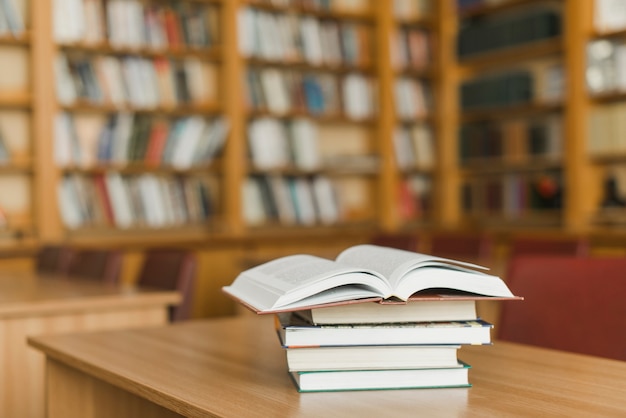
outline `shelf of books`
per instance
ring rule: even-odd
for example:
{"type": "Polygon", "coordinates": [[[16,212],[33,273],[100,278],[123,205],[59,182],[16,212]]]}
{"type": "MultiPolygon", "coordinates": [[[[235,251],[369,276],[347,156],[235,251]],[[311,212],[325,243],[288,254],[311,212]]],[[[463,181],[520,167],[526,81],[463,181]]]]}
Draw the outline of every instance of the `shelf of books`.
{"type": "Polygon", "coordinates": [[[496,227],[522,226],[555,227],[562,226],[565,187],[564,170],[564,65],[563,8],[561,2],[529,1],[508,1],[505,6],[459,1],[459,28],[457,40],[457,53],[459,58],[461,118],[458,135],[458,158],[462,179],[460,187],[461,205],[465,222],[479,226],[496,227]]]}
{"type": "Polygon", "coordinates": [[[378,88],[374,48],[376,24],[370,1],[335,1],[324,2],[282,1],[242,1],[238,14],[238,42],[242,63],[247,116],[245,131],[248,165],[243,186],[243,218],[247,229],[252,233],[269,229],[335,228],[352,228],[364,225],[376,226],[377,219],[376,187],[380,164],[375,134],[377,130],[378,88]]]}
{"type": "Polygon", "coordinates": [[[221,1],[108,1],[94,0],[72,1],[62,0],[55,3],[53,19],[56,112],[54,116],[54,162],[61,174],[58,186],[58,199],[61,219],[68,237],[78,237],[85,234],[123,235],[161,234],[188,236],[189,230],[202,234],[220,228],[222,184],[221,157],[229,132],[229,122],[223,113],[220,76],[222,55],[220,26],[222,9],[221,1]],[[68,22],[68,14],[76,17],[68,22]]]}
{"type": "Polygon", "coordinates": [[[432,219],[434,167],[436,163],[437,142],[436,127],[434,120],[436,94],[439,82],[435,45],[438,40],[437,25],[437,5],[435,1],[395,0],[393,4],[392,19],[391,64],[393,68],[394,123],[393,142],[395,157],[395,165],[399,172],[397,206],[398,216],[405,225],[422,225],[432,219]]]}
{"type": "Polygon", "coordinates": [[[626,84],[624,80],[625,72],[623,58],[626,46],[626,10],[618,2],[594,1],[587,23],[586,66],[586,85],[590,108],[588,117],[587,146],[588,154],[596,174],[594,180],[600,186],[595,188],[599,192],[589,197],[593,200],[594,210],[593,222],[596,226],[609,229],[626,226],[626,142],[624,138],[625,127],[623,120],[626,115],[626,84]]]}
{"type": "Polygon", "coordinates": [[[33,64],[33,54],[31,44],[31,20],[29,10],[30,6],[28,0],[8,0],[0,3],[0,62],[12,64],[0,72],[0,249],[16,249],[32,247],[37,238],[37,223],[32,204],[35,185],[33,166],[34,144],[32,136],[32,126],[33,122],[32,103],[33,92],[30,80],[33,64]]]}

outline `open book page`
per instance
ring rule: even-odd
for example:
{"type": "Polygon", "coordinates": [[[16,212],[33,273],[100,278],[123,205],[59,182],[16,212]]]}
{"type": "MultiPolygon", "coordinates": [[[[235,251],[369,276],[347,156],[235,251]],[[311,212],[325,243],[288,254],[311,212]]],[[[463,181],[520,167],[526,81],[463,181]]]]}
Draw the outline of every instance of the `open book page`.
{"type": "Polygon", "coordinates": [[[351,247],[343,251],[336,259],[339,262],[350,265],[375,270],[387,278],[392,289],[397,288],[399,281],[411,270],[428,266],[448,267],[462,270],[463,268],[459,265],[480,269],[485,269],[485,267],[459,261],[392,248],[366,244],[351,247]]]}
{"type": "Polygon", "coordinates": [[[279,308],[297,301],[299,306],[306,306],[310,304],[333,302],[337,301],[376,296],[386,297],[389,293],[389,289],[383,278],[377,276],[375,272],[343,265],[330,260],[310,255],[295,255],[280,258],[245,271],[238,276],[231,286],[227,286],[224,290],[237,297],[252,303],[256,309],[279,308]],[[356,288],[337,288],[343,285],[356,283],[363,285],[356,288]],[[332,291],[324,291],[337,287],[332,291]]]}

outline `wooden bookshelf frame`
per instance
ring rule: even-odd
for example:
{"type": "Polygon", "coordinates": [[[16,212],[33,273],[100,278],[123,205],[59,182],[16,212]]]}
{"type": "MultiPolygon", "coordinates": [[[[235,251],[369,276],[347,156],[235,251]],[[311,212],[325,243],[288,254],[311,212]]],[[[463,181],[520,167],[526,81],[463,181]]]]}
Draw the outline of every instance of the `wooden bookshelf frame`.
{"type": "MultiPolygon", "coordinates": [[[[566,140],[561,166],[567,191],[560,225],[549,224],[556,232],[575,233],[592,232],[598,228],[593,216],[600,191],[598,167],[624,161],[624,155],[590,156],[586,149],[586,118],[591,108],[597,104],[625,101],[624,91],[590,96],[585,87],[585,46],[589,40],[625,38],[626,30],[602,34],[592,28],[593,2],[562,0],[564,29],[562,36],[517,47],[458,58],[455,45],[460,19],[480,18],[501,12],[512,13],[516,9],[541,4],[544,0],[513,0],[497,6],[483,6],[459,14],[453,1],[433,1],[432,15],[427,17],[395,17],[391,1],[372,1],[370,11],[364,13],[314,10],[297,7],[278,7],[251,0],[184,0],[220,7],[220,44],[214,47],[161,49],[113,47],[106,42],[97,45],[80,43],[56,44],[52,36],[52,0],[42,0],[30,9],[30,26],[22,37],[0,36],[0,47],[17,47],[29,49],[32,76],[29,94],[0,96],[0,111],[16,109],[27,111],[31,116],[32,158],[0,167],[0,173],[25,173],[32,178],[32,222],[37,242],[58,241],[92,242],[101,238],[112,244],[139,244],[148,237],[153,240],[200,243],[224,238],[245,241],[252,237],[337,236],[355,230],[366,233],[465,228],[459,190],[464,178],[496,173],[531,172],[560,167],[558,162],[539,161],[526,168],[520,163],[486,160],[474,161],[462,166],[459,161],[458,128],[464,122],[532,117],[550,113],[562,113],[566,140]],[[275,174],[298,176],[321,174],[332,176],[359,176],[372,185],[376,217],[370,222],[336,226],[295,227],[273,224],[259,228],[246,226],[242,213],[241,187],[249,174],[265,174],[250,167],[247,155],[247,126],[250,118],[267,116],[267,112],[247,110],[242,82],[247,66],[279,68],[332,73],[339,76],[354,71],[377,78],[378,114],[368,120],[352,120],[342,115],[317,117],[302,111],[270,116],[288,119],[302,116],[324,123],[356,124],[372,132],[372,147],[380,163],[376,169],[325,169],[302,171],[290,166],[275,170],[275,174]],[[108,113],[122,110],[155,116],[224,115],[230,121],[230,133],[222,156],[211,164],[185,170],[137,164],[58,168],[53,161],[54,114],[62,110],[74,113],[108,113]],[[220,177],[221,189],[220,216],[206,225],[154,231],[132,228],[126,231],[86,228],[78,232],[67,231],[62,224],[57,204],[56,187],[64,174],[101,174],[113,169],[123,174],[206,175],[220,177]],[[74,51],[87,54],[122,56],[128,54],[141,57],[197,58],[218,65],[220,85],[219,102],[205,105],[150,109],[79,103],[67,106],[57,103],[51,64],[59,51],[74,51]],[[366,25],[371,28],[373,46],[376,52],[371,65],[313,65],[304,61],[276,61],[245,57],[238,52],[238,12],[246,5],[271,12],[302,15],[366,25]],[[462,80],[485,71],[501,69],[559,54],[567,72],[566,96],[562,101],[461,112],[458,88],[462,80]],[[392,137],[395,127],[415,123],[431,124],[436,136],[436,164],[432,169],[396,167],[392,137]],[[431,64],[422,69],[396,69],[390,59],[390,35],[399,27],[419,27],[432,32],[437,39],[431,64]],[[394,83],[398,77],[425,79],[433,84],[434,107],[428,116],[403,119],[395,112],[394,83]],[[401,218],[397,207],[399,182],[408,175],[421,175],[433,178],[432,212],[422,220],[408,221],[401,218]],[[489,163],[489,168],[477,167],[489,163]]],[[[505,223],[495,222],[497,229],[507,229],[505,223]]]]}

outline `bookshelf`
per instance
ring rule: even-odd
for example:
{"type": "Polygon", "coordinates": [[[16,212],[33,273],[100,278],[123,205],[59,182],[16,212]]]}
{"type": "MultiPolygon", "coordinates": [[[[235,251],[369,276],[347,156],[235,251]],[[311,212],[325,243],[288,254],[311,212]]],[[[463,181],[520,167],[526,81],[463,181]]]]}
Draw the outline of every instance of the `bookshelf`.
{"type": "Polygon", "coordinates": [[[12,67],[2,71],[0,78],[0,190],[0,248],[12,250],[30,249],[36,242],[37,221],[34,209],[36,198],[37,180],[33,164],[36,148],[33,130],[35,125],[34,116],[34,86],[30,83],[33,70],[36,66],[30,5],[27,0],[3,2],[1,7],[5,22],[0,27],[0,61],[13,63],[12,67]]]}
{"type": "Polygon", "coordinates": [[[106,236],[162,236],[167,240],[173,235],[187,236],[196,229],[217,230],[222,226],[223,150],[229,130],[228,118],[224,114],[220,77],[222,56],[222,31],[220,27],[225,12],[218,1],[110,1],[89,0],[81,2],[61,1],[52,15],[53,23],[55,66],[54,162],[59,173],[60,216],[64,235],[69,238],[99,234],[106,236]],[[77,16],[73,25],[65,25],[65,12],[77,16]]]}
{"type": "Polygon", "coordinates": [[[626,15],[622,4],[596,0],[593,5],[588,5],[586,12],[591,14],[582,19],[583,31],[581,35],[586,46],[584,57],[587,71],[584,79],[586,87],[581,104],[587,110],[586,141],[587,159],[595,184],[595,192],[591,197],[591,222],[595,228],[606,234],[613,234],[616,230],[621,231],[626,224],[626,214],[624,198],[626,149],[623,142],[622,133],[625,100],[623,78],[624,67],[620,58],[625,44],[626,15]]]}
{"type": "MultiPolygon", "coordinates": [[[[393,2],[336,0],[328,2],[259,0],[41,1],[34,8],[28,0],[12,0],[24,13],[25,28],[18,36],[0,28],[0,59],[18,63],[0,75],[0,128],[12,157],[0,165],[0,186],[19,198],[0,199],[8,224],[1,231],[1,245],[11,249],[49,241],[138,246],[148,242],[202,245],[209,242],[258,243],[269,237],[279,242],[308,237],[315,241],[353,234],[363,237],[378,232],[484,228],[507,232],[521,228],[547,228],[555,232],[621,232],[613,226],[626,224],[619,207],[601,208],[607,176],[617,177],[618,193],[626,182],[624,149],[601,148],[594,123],[619,114],[626,97],[620,88],[590,92],[586,79],[588,44],[606,40],[616,48],[626,40],[624,28],[594,29],[594,2],[523,0],[488,2],[457,11],[456,1],[398,0],[393,2]],[[561,31],[518,42],[512,47],[464,45],[459,55],[458,39],[471,40],[473,31],[547,12],[561,31]],[[156,125],[193,132],[223,132],[221,139],[201,153],[181,148],[173,159],[148,157],[148,144],[156,125]],[[188,16],[203,15],[206,21],[189,23],[206,28],[206,36],[173,43],[153,34],[148,42],[135,33],[137,27],[159,28],[149,17],[166,11],[179,24],[188,16]],[[106,211],[95,191],[108,184],[128,195],[146,195],[140,208],[131,197],[119,222],[106,211]],[[99,155],[97,145],[107,127],[130,127],[132,151],[99,155]],[[520,86],[522,97],[492,97],[492,103],[475,102],[472,91],[514,83],[520,86]],[[163,80],[184,72],[192,80],[185,92],[163,80]],[[64,12],[88,16],[62,28],[53,23],[64,12]],[[105,83],[80,90],[76,78],[105,83]],[[161,66],[167,76],[142,90],[138,86],[158,77],[161,66]],[[548,195],[536,208],[531,193],[548,195]],[[153,200],[162,211],[145,213],[153,200]],[[105,74],[123,68],[122,75],[107,78],[105,74]],[[171,206],[183,194],[185,207],[171,206]],[[150,197],[160,189],[161,199],[150,197]],[[318,212],[301,209],[312,205],[318,212]],[[533,89],[522,87],[531,80],[533,89]]],[[[189,143],[207,139],[189,134],[189,143]]]]}
{"type": "Polygon", "coordinates": [[[463,223],[494,228],[541,227],[563,228],[566,208],[565,198],[567,186],[567,152],[563,149],[571,144],[564,139],[566,111],[564,103],[564,70],[570,48],[563,30],[568,17],[566,2],[524,1],[510,1],[492,5],[476,5],[460,10],[457,49],[459,56],[461,114],[458,138],[459,163],[462,179],[460,188],[463,223]]]}
{"type": "Polygon", "coordinates": [[[437,108],[440,79],[437,69],[437,61],[439,52],[435,47],[439,41],[438,22],[439,6],[433,1],[410,2],[406,1],[397,1],[392,4],[391,14],[392,20],[391,64],[393,73],[394,119],[393,137],[394,165],[398,171],[396,181],[397,194],[395,208],[398,224],[404,227],[414,228],[432,222],[435,181],[434,171],[438,145],[435,117],[437,108]]]}
{"type": "Polygon", "coordinates": [[[374,227],[380,218],[376,191],[380,162],[375,135],[379,125],[374,113],[380,108],[378,97],[379,82],[375,67],[377,22],[370,1],[350,2],[295,2],[243,1],[238,12],[238,38],[245,100],[242,107],[246,110],[245,132],[247,157],[242,205],[244,227],[252,233],[276,229],[329,228],[336,229],[374,227]]]}

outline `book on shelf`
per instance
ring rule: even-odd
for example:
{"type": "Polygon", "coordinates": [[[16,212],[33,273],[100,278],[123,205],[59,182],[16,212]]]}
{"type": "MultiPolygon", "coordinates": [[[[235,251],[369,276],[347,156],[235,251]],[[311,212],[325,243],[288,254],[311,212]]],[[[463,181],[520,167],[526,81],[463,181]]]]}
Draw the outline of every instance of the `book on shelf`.
{"type": "Polygon", "coordinates": [[[458,367],[457,353],[460,345],[374,345],[368,346],[309,347],[294,347],[285,349],[286,357],[289,371],[357,370],[439,368],[458,367]]]}
{"type": "Polygon", "coordinates": [[[11,159],[11,155],[10,154],[4,138],[4,134],[1,125],[0,128],[0,165],[8,163],[11,159]]]}
{"type": "Polygon", "coordinates": [[[450,387],[469,387],[468,371],[469,366],[463,363],[459,363],[458,367],[450,368],[403,369],[339,371],[326,371],[292,372],[291,376],[300,392],[363,390],[398,389],[437,388],[450,387]]]}
{"type": "MultiPolygon", "coordinates": [[[[0,0],[0,21],[4,21],[4,25],[0,22],[0,28],[4,27],[14,36],[21,36],[25,29],[24,15],[26,11],[26,2],[22,1],[8,0],[0,0]]],[[[3,31],[0,31],[0,35],[2,35],[3,31]]]]}
{"type": "Polygon", "coordinates": [[[484,345],[492,343],[490,333],[493,325],[485,321],[478,319],[467,321],[451,321],[392,323],[342,324],[335,324],[313,325],[293,312],[276,313],[276,330],[283,347],[295,347],[359,346],[398,345],[484,345]]]}
{"type": "Polygon", "coordinates": [[[626,28],[626,8],[624,2],[619,0],[594,0],[593,23],[596,30],[600,32],[608,32],[621,30],[626,28]]]}
{"type": "MultiPolygon", "coordinates": [[[[478,295],[503,298],[515,298],[501,278],[479,271],[481,267],[473,264],[392,248],[370,245],[356,245],[346,249],[334,260],[303,254],[282,257],[241,272],[231,285],[222,288],[226,293],[257,313],[272,313],[281,311],[300,310],[326,304],[351,303],[368,300],[396,300],[409,301],[414,293],[431,289],[448,289],[452,292],[468,292],[478,295]]],[[[419,300],[428,300],[422,296],[419,300]]],[[[440,296],[431,296],[437,300],[440,296]]]]}

